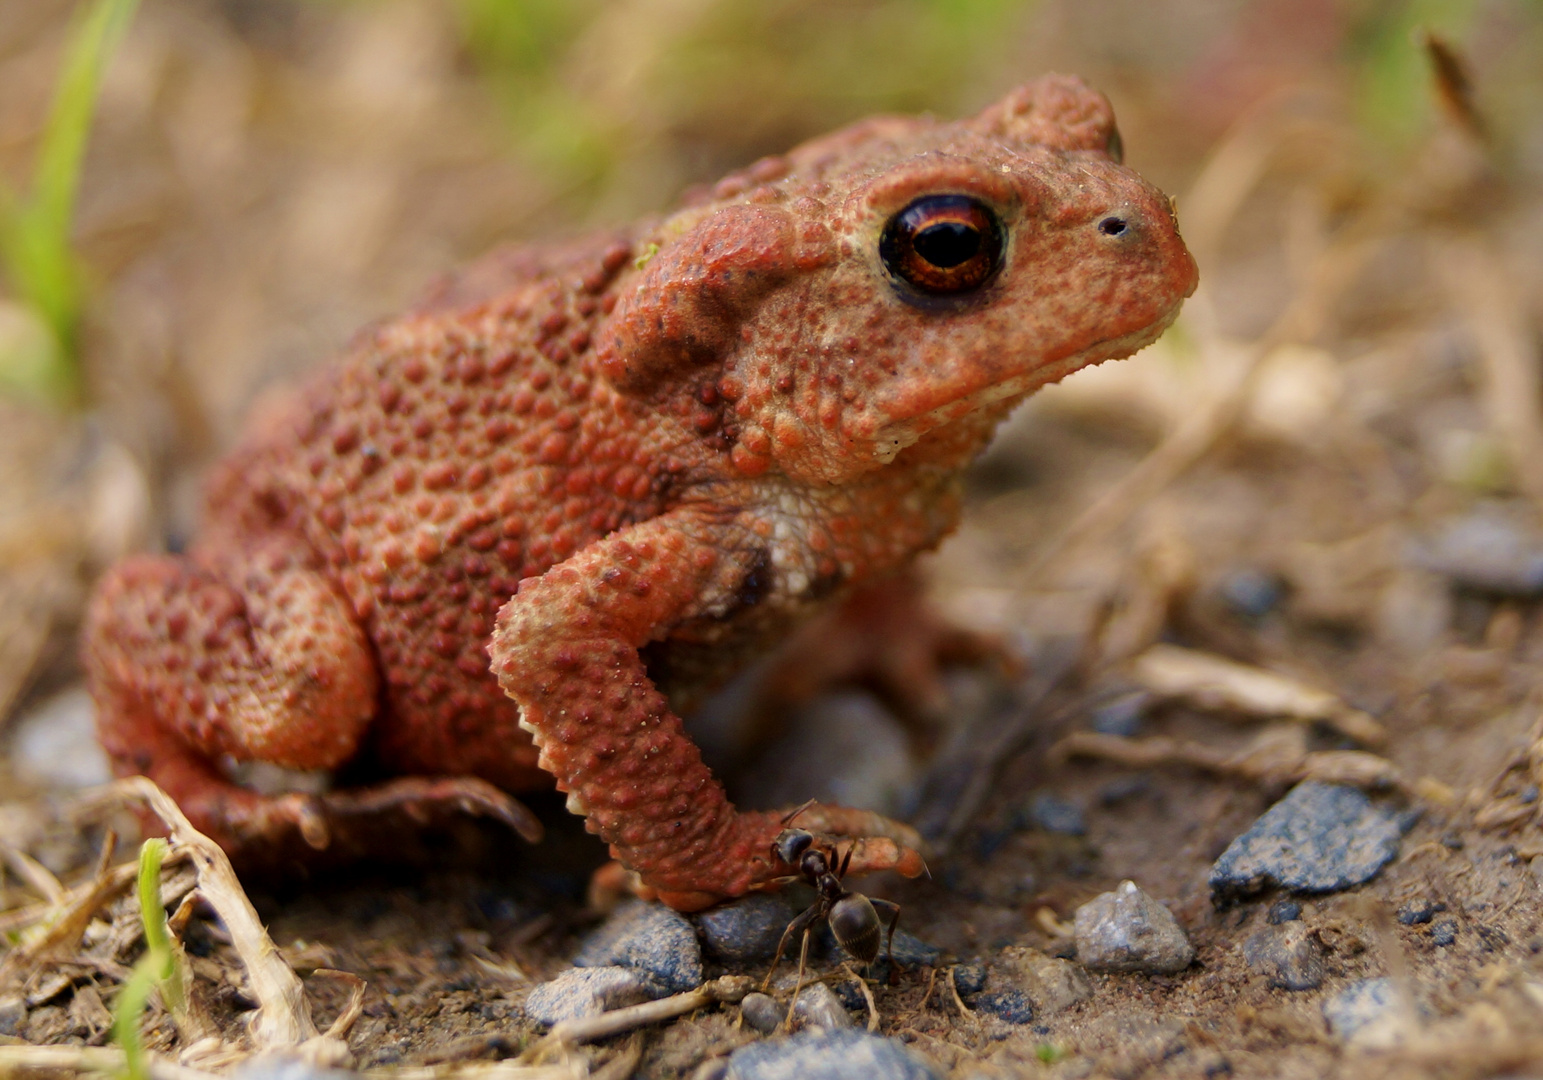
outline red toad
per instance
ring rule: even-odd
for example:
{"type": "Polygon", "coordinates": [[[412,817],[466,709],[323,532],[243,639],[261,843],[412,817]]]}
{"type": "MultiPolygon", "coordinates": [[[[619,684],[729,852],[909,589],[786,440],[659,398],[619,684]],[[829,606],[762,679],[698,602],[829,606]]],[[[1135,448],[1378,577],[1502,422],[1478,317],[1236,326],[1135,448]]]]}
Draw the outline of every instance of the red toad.
{"type": "MultiPolygon", "coordinates": [[[[447,800],[501,815],[532,832],[518,805],[499,794],[558,784],[572,808],[663,901],[691,910],[792,874],[768,853],[781,814],[736,811],[707,769],[662,689],[685,697],[732,672],[813,612],[900,568],[948,534],[959,514],[958,479],[1002,418],[1029,393],[1086,365],[1135,353],[1169,326],[1197,278],[1167,198],[1123,165],[1110,105],[1075,78],[1050,76],[1024,86],[968,121],[875,117],[734,174],[669,217],[574,242],[499,251],[436,288],[414,312],[362,335],[343,359],[259,424],[210,479],[202,535],[185,555],[132,557],[105,576],[89,607],[84,654],[103,742],[119,774],[147,773],[232,853],[341,842],[349,815],[447,800]],[[310,771],[351,767],[362,759],[395,782],[316,795],[259,795],[228,778],[229,761],[262,761],[310,771]]],[[[831,836],[864,837],[853,869],[921,869],[909,829],[868,812],[814,806],[799,825],[831,836]]]]}

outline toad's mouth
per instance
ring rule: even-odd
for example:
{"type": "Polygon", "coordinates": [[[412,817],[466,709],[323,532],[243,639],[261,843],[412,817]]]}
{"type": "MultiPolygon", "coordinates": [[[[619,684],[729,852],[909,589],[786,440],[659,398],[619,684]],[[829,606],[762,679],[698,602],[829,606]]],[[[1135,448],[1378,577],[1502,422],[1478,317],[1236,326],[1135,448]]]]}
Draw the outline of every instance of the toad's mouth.
{"type": "Polygon", "coordinates": [[[888,465],[902,451],[930,432],[960,420],[988,406],[1010,399],[1020,399],[1077,371],[1107,361],[1127,358],[1154,342],[1176,318],[1179,308],[1177,304],[1166,317],[1128,334],[1098,341],[1081,350],[1053,360],[1026,363],[1020,373],[1004,378],[992,379],[986,371],[976,378],[963,380],[964,387],[974,382],[975,389],[965,389],[957,398],[910,417],[896,419],[878,429],[872,438],[872,453],[877,462],[888,465]]]}

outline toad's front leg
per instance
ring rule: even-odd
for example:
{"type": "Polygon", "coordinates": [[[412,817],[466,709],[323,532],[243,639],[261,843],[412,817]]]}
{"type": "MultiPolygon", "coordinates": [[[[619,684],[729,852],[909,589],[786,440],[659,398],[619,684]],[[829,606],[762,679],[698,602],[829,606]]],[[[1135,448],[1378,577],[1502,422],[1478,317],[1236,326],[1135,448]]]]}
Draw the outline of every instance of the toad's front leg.
{"type": "MultiPolygon", "coordinates": [[[[619,532],[580,551],[537,578],[526,579],[499,614],[489,651],[503,690],[521,706],[521,721],[540,749],[540,763],[569,795],[569,808],[587,817],[587,828],[609,843],[613,854],[667,903],[684,910],[698,909],[797,873],[770,856],[770,844],[783,827],[779,812],[737,812],[646,671],[638,649],[688,620],[722,611],[755,570],[754,552],[726,542],[737,530],[709,510],[682,509],[619,532]]],[[[808,827],[863,839],[852,870],[895,869],[913,876],[924,868],[910,829],[867,812],[815,806],[800,819],[808,827]]]]}

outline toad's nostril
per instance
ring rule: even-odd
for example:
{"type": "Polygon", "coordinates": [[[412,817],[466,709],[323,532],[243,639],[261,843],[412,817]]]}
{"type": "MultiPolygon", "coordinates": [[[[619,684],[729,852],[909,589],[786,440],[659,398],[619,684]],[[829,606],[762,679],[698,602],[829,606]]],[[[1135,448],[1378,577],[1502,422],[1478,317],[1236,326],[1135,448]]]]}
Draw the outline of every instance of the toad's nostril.
{"type": "Polygon", "coordinates": [[[1113,237],[1122,235],[1126,232],[1128,227],[1126,219],[1122,217],[1111,215],[1101,220],[1098,224],[1098,230],[1104,235],[1113,237]]]}

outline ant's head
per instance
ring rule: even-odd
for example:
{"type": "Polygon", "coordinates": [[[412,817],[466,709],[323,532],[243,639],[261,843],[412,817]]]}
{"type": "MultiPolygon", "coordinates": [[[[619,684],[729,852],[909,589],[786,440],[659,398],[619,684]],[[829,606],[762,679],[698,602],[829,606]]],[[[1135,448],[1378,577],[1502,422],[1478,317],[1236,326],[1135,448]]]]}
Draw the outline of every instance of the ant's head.
{"type": "Polygon", "coordinates": [[[771,855],[785,865],[799,865],[801,858],[813,843],[814,836],[805,830],[789,828],[780,832],[771,845],[771,855]]]}

